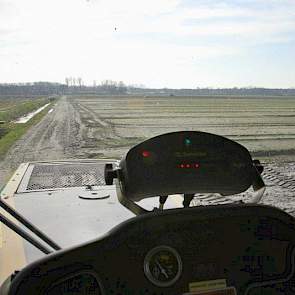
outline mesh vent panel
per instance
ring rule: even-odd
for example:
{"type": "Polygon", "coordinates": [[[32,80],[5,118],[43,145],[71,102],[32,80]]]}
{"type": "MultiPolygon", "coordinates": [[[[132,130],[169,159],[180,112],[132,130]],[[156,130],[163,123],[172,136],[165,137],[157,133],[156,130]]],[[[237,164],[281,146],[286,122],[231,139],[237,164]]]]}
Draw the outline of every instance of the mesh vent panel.
{"type": "Polygon", "coordinates": [[[34,190],[47,189],[59,188],[78,187],[89,185],[97,186],[100,185],[105,185],[104,176],[104,164],[92,163],[66,164],[35,164],[31,174],[30,179],[26,188],[26,191],[34,190]]]}

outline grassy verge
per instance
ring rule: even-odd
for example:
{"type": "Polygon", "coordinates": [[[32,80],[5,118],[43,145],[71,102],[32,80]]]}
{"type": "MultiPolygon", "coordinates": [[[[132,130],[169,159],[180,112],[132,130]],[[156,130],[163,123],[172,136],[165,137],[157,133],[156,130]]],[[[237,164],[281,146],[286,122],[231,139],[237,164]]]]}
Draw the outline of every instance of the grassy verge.
{"type": "Polygon", "coordinates": [[[46,108],[36,115],[26,123],[22,124],[9,123],[5,124],[4,123],[6,130],[6,134],[1,138],[0,139],[0,160],[4,158],[5,155],[9,149],[14,143],[14,142],[27,132],[29,128],[38,123],[48,111],[51,107],[52,103],[51,104],[46,107],[46,108]]]}
{"type": "Polygon", "coordinates": [[[45,98],[41,98],[41,99],[32,100],[21,102],[15,103],[17,102],[11,102],[11,104],[3,103],[0,102],[0,121],[10,122],[39,108],[49,102],[49,100],[45,98]]]}

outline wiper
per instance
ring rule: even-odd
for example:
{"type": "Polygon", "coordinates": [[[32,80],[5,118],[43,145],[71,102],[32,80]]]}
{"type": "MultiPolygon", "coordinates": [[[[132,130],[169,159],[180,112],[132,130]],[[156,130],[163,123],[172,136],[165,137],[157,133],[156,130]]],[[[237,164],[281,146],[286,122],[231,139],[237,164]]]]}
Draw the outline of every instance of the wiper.
{"type": "MultiPolygon", "coordinates": [[[[56,250],[60,250],[62,248],[50,238],[34,225],[23,216],[16,211],[0,198],[0,207],[4,209],[8,213],[12,216],[24,226],[30,230],[43,241],[51,247],[56,250]]],[[[0,221],[19,235],[37,248],[44,253],[47,254],[54,252],[50,249],[42,244],[31,235],[25,231],[18,225],[14,223],[6,217],[0,213],[0,221]]]]}

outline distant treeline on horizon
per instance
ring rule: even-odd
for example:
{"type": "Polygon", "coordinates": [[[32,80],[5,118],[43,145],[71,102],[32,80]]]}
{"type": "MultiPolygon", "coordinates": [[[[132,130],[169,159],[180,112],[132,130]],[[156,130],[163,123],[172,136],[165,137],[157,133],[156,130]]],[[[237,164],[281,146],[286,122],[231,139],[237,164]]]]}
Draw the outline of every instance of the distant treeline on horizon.
{"type": "Polygon", "coordinates": [[[280,88],[264,88],[254,87],[240,88],[236,87],[232,88],[206,88],[184,89],[172,89],[166,88],[156,89],[133,86],[127,86],[121,82],[119,83],[103,83],[100,85],[89,86],[81,85],[70,85],[58,83],[44,82],[35,82],[33,83],[4,83],[0,84],[0,96],[18,95],[22,96],[37,95],[55,95],[78,94],[116,95],[132,95],[153,96],[157,95],[166,96],[205,96],[224,95],[251,96],[255,95],[270,96],[295,96],[295,88],[290,88],[286,89],[280,88]]]}

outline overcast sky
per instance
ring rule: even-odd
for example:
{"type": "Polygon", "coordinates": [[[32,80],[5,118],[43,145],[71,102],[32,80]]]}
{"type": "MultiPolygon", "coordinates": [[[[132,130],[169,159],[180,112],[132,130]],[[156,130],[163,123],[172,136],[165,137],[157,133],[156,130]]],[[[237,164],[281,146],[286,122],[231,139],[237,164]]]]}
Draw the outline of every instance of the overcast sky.
{"type": "Polygon", "coordinates": [[[295,87],[295,0],[210,0],[206,1],[198,0],[70,0],[0,0],[0,82],[58,81],[63,83],[66,76],[81,77],[88,84],[106,79],[121,80],[127,83],[143,84],[149,87],[171,87],[176,88],[252,86],[277,87],[295,87]]]}

